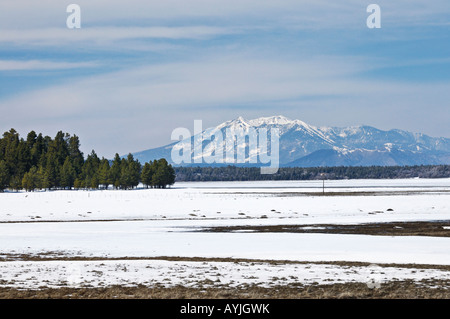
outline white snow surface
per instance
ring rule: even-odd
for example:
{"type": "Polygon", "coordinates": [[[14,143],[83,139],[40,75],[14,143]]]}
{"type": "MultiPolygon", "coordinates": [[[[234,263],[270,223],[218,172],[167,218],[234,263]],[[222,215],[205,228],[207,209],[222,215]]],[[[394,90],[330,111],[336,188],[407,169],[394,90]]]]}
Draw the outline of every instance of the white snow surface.
{"type": "Polygon", "coordinates": [[[119,222],[34,223],[0,224],[1,249],[3,253],[28,254],[39,254],[47,251],[63,253],[68,256],[135,257],[153,257],[166,256],[199,257],[242,258],[280,260],[309,261],[353,261],[383,263],[406,263],[450,265],[450,238],[399,236],[382,236],[323,234],[285,233],[221,233],[193,232],[183,227],[168,227],[164,222],[146,221],[123,221],[119,222]]]}
{"type": "Polygon", "coordinates": [[[450,213],[450,179],[423,180],[418,178],[408,180],[363,180],[325,181],[325,193],[340,192],[343,196],[313,196],[322,193],[322,181],[226,182],[177,183],[173,189],[142,189],[131,191],[112,190],[100,191],[65,191],[4,193],[0,195],[0,222],[13,221],[62,221],[160,219],[191,219],[207,221],[202,224],[233,224],[261,224],[358,223],[382,221],[433,220],[449,219],[450,213]],[[358,192],[377,192],[376,196],[348,196],[358,192]],[[259,219],[265,215],[267,219],[259,219]],[[407,192],[417,192],[412,195],[407,192]]]}
{"type": "MultiPolygon", "coordinates": [[[[114,258],[197,257],[241,258],[257,260],[288,260],[296,262],[320,262],[349,261],[373,263],[450,265],[450,237],[380,236],[332,234],[234,232],[225,233],[199,232],[202,227],[241,225],[281,225],[344,224],[398,221],[450,220],[450,179],[410,179],[406,180],[363,180],[325,181],[325,191],[340,194],[331,196],[322,196],[322,181],[231,182],[191,183],[178,183],[171,189],[142,189],[130,191],[93,191],[9,192],[0,194],[0,257],[17,256],[21,254],[53,256],[114,258]]],[[[149,283],[165,281],[169,285],[183,283],[196,285],[205,279],[238,285],[246,283],[284,283],[279,280],[270,281],[272,277],[291,278],[289,282],[357,281],[362,268],[349,269],[335,265],[313,265],[310,273],[306,264],[285,264],[277,266],[256,261],[255,265],[226,262],[221,263],[156,260],[48,261],[0,261],[0,285],[22,287],[59,286],[67,279],[67,268],[82,269],[83,279],[73,283],[94,285],[149,283]],[[218,267],[218,276],[205,274],[205,268],[218,267]]],[[[448,279],[448,272],[435,269],[424,271],[403,268],[386,272],[381,280],[392,278],[410,278],[416,280],[435,278],[448,279]]]]}

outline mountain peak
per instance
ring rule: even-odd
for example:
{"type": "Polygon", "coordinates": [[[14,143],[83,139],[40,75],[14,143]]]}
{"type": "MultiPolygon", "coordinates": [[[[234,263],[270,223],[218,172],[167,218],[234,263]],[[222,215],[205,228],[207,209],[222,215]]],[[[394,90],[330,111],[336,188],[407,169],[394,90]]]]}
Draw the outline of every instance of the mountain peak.
{"type": "Polygon", "coordinates": [[[282,115],[276,115],[278,116],[262,117],[258,118],[249,120],[247,120],[241,116],[238,117],[234,119],[223,123],[218,126],[218,128],[225,127],[231,125],[238,125],[247,127],[248,126],[257,127],[265,125],[282,125],[291,124],[296,122],[282,115]]]}
{"type": "Polygon", "coordinates": [[[246,123],[247,121],[241,116],[240,116],[234,120],[232,121],[235,122],[246,123]]]}
{"type": "MultiPolygon", "coordinates": [[[[219,130],[228,135],[227,128],[233,134],[242,137],[254,127],[259,135],[259,129],[266,129],[277,128],[279,133],[279,157],[281,166],[289,164],[300,166],[311,165],[311,166],[334,165],[356,166],[367,165],[393,165],[446,164],[450,163],[450,139],[429,137],[424,135],[397,130],[384,131],[368,126],[328,127],[315,127],[299,120],[293,120],[281,115],[246,120],[241,116],[208,129],[209,134],[219,130]]],[[[136,159],[147,161],[163,157],[170,159],[173,144],[155,149],[136,153],[136,159]]],[[[204,146],[211,154],[214,150],[213,144],[204,146]]],[[[244,143],[239,144],[240,149],[245,149],[244,143]]],[[[250,151],[245,159],[250,161],[250,151]]],[[[185,143],[191,143],[190,137],[185,143]]],[[[237,145],[231,147],[236,149],[237,154],[237,145]]]]}
{"type": "Polygon", "coordinates": [[[224,122],[217,126],[216,129],[221,129],[227,127],[246,127],[250,126],[250,125],[247,120],[246,120],[241,116],[240,116],[236,118],[235,119],[224,122]]]}
{"type": "Polygon", "coordinates": [[[262,117],[248,121],[250,125],[254,126],[269,125],[284,125],[289,124],[293,122],[292,120],[286,117],[281,115],[277,115],[277,116],[266,117],[262,117]]]}

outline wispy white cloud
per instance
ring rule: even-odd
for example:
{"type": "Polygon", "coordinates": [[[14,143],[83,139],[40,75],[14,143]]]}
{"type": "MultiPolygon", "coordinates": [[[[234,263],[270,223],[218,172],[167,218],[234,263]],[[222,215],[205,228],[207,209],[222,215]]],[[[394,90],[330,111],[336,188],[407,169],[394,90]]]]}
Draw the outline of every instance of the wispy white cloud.
{"type": "Polygon", "coordinates": [[[40,60],[0,60],[0,71],[12,71],[35,70],[60,70],[67,69],[88,68],[100,66],[97,62],[59,62],[40,60]]]}
{"type": "Polygon", "coordinates": [[[248,56],[223,56],[186,62],[173,62],[162,64],[147,65],[105,74],[93,76],[73,82],[23,94],[20,98],[2,102],[2,106],[7,103],[24,108],[32,101],[38,115],[44,109],[53,115],[76,112],[83,114],[86,110],[102,109],[122,111],[123,105],[132,105],[136,108],[143,109],[150,107],[197,108],[234,103],[247,103],[267,100],[290,99],[302,96],[316,95],[347,94],[360,86],[356,83],[352,84],[351,88],[347,87],[346,78],[366,69],[363,59],[326,56],[313,58],[302,61],[280,61],[248,56]],[[70,107],[61,109],[62,104],[70,107]]]}
{"type": "Polygon", "coordinates": [[[76,29],[56,28],[25,30],[3,30],[0,34],[0,42],[17,45],[28,46],[38,45],[39,46],[56,46],[60,47],[66,45],[83,43],[94,44],[100,46],[104,46],[118,41],[140,39],[159,39],[180,40],[184,39],[203,40],[220,35],[237,33],[234,28],[227,28],[204,26],[187,26],[185,27],[95,27],[76,29]]]}

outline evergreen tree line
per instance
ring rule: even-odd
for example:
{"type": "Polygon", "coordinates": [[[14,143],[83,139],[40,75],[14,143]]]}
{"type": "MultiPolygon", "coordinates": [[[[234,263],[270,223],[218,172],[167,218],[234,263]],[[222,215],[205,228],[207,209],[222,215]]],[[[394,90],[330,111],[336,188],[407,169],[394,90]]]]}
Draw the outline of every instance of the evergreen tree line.
{"type": "Polygon", "coordinates": [[[446,178],[450,177],[450,165],[434,165],[412,166],[363,166],[353,167],[349,166],[333,167],[281,167],[276,174],[268,175],[261,174],[260,168],[254,167],[239,167],[230,165],[225,167],[176,167],[176,181],[247,181],[270,180],[318,180],[323,178],[332,180],[349,179],[387,179],[410,178],[446,178]]]}
{"type": "Polygon", "coordinates": [[[21,138],[15,130],[11,128],[10,132],[5,132],[0,140],[0,191],[7,189],[32,191],[36,189],[107,189],[110,185],[117,189],[132,189],[142,183],[148,188],[164,188],[175,183],[175,172],[172,166],[164,159],[154,160],[143,165],[130,154],[125,158],[121,158],[117,153],[112,161],[103,157],[99,158],[94,149],[85,159],[83,154],[80,150],[80,142],[77,136],[59,131],[54,139],[32,131],[28,134],[26,139],[21,138]]]}

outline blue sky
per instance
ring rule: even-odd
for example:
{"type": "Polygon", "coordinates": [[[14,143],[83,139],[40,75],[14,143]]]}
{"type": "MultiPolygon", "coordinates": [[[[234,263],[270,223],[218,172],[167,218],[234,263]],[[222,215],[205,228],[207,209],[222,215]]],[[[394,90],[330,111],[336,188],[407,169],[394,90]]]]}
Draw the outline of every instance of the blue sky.
{"type": "Polygon", "coordinates": [[[446,0],[425,1],[421,0],[376,1],[381,8],[381,29],[369,29],[366,25],[368,2],[359,0],[338,1],[250,0],[227,0],[106,1],[4,0],[0,5],[0,130],[5,131],[13,127],[23,135],[32,129],[53,136],[60,130],[80,136],[84,153],[94,149],[102,156],[109,157],[159,146],[169,143],[172,130],[178,127],[192,128],[194,119],[202,119],[206,128],[237,117],[253,118],[280,114],[318,126],[370,125],[382,129],[396,128],[438,136],[450,137],[450,2],[446,0]],[[81,29],[71,30],[66,28],[66,6],[75,2],[81,6],[81,29]]]}

